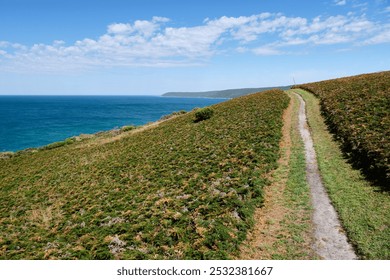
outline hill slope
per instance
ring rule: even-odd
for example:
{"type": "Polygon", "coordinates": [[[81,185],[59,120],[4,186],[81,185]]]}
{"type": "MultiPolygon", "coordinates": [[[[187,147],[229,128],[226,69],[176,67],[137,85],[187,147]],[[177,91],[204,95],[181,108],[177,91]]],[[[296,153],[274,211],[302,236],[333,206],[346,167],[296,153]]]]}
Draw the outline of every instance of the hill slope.
{"type": "Polygon", "coordinates": [[[254,88],[250,88],[232,89],[212,91],[198,92],[168,92],[162,95],[162,96],[169,97],[196,97],[217,98],[232,98],[241,96],[246,95],[252,93],[260,92],[269,90],[276,89],[286,90],[290,88],[290,86],[284,86],[282,87],[272,87],[254,88]]]}
{"type": "Polygon", "coordinates": [[[368,176],[384,186],[390,187],[390,76],[390,70],[385,72],[373,73],[306,84],[295,86],[311,92],[319,97],[322,111],[328,124],[338,139],[342,144],[344,150],[349,156],[352,162],[358,167],[363,169],[368,176]]]}
{"type": "Polygon", "coordinates": [[[283,91],[273,90],[231,100],[211,107],[215,112],[210,119],[194,123],[194,112],[179,116],[147,129],[118,138],[97,143],[91,139],[33,153],[23,153],[8,159],[0,159],[0,259],[10,259],[196,259],[229,258],[238,252],[238,247],[251,225],[254,208],[262,202],[262,189],[268,182],[266,174],[275,167],[279,154],[283,110],[288,106],[289,98],[283,91]]]}

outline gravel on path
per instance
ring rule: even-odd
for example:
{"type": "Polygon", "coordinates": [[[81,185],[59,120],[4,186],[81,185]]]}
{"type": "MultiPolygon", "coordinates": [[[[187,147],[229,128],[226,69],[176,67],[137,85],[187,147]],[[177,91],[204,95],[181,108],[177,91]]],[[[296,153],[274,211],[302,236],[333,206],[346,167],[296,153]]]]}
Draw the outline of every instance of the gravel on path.
{"type": "Polygon", "coordinates": [[[311,190],[312,200],[314,211],[313,215],[314,231],[314,240],[313,248],[315,251],[321,258],[331,260],[351,260],[358,259],[352,247],[348,242],[346,235],[341,225],[336,212],[330,200],[322,182],[318,166],[312,138],[308,127],[305,108],[305,103],[302,97],[298,94],[294,93],[300,101],[299,116],[299,130],[305,146],[306,170],[306,178],[311,190]]]}

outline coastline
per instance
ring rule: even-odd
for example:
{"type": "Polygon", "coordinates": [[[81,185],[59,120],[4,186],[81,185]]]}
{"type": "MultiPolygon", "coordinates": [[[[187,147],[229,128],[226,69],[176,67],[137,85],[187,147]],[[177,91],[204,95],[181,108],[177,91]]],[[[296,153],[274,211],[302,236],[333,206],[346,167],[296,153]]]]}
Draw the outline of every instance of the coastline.
{"type": "Polygon", "coordinates": [[[0,153],[11,152],[17,152],[31,148],[35,149],[49,145],[54,142],[60,142],[81,134],[95,134],[102,131],[117,130],[127,125],[141,126],[158,120],[164,116],[180,110],[190,111],[195,108],[200,108],[226,101],[226,99],[196,98],[162,98],[162,96],[57,96],[30,96],[0,96],[0,153]]]}
{"type": "Polygon", "coordinates": [[[69,137],[63,140],[50,143],[46,145],[35,147],[31,147],[15,151],[8,151],[0,152],[0,159],[8,159],[19,155],[35,153],[40,151],[49,150],[61,147],[67,145],[80,143],[85,142],[91,142],[88,144],[93,144],[91,140],[95,140],[95,144],[103,144],[118,140],[124,137],[155,127],[164,122],[193,111],[198,108],[194,108],[193,110],[188,112],[184,111],[173,112],[167,115],[163,116],[158,120],[141,125],[137,126],[133,125],[126,125],[119,128],[114,128],[109,130],[99,131],[95,133],[89,134],[84,133],[74,136],[69,137]]]}

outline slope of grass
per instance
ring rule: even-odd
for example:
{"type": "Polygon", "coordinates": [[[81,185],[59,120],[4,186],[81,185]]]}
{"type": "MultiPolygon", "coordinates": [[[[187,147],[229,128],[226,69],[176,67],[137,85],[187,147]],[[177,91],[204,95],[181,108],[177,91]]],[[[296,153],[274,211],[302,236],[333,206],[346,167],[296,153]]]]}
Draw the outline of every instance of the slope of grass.
{"type": "Polygon", "coordinates": [[[297,87],[310,91],[319,97],[322,111],[326,121],[332,131],[343,145],[343,149],[348,155],[352,163],[363,170],[369,178],[377,182],[389,190],[390,182],[390,71],[355,76],[301,85],[297,87]]]}
{"type": "Polygon", "coordinates": [[[212,106],[214,113],[210,119],[194,123],[194,112],[173,118],[143,131],[100,144],[88,145],[88,140],[34,153],[25,153],[6,159],[0,159],[0,258],[5,259],[189,259],[226,259],[237,253],[238,246],[253,222],[252,217],[254,209],[262,203],[262,187],[268,183],[265,175],[276,167],[279,154],[279,142],[281,137],[282,113],[289,101],[288,96],[279,89],[236,99],[212,106]]]}
{"type": "Polygon", "coordinates": [[[295,90],[305,99],[308,121],[311,130],[321,175],[332,202],[336,209],[349,238],[361,259],[390,259],[390,198],[387,192],[382,191],[381,187],[371,184],[360,174],[359,170],[355,170],[342,155],[338,143],[334,141],[325,124],[320,114],[320,110],[319,99],[307,92],[300,90],[295,90]]]}

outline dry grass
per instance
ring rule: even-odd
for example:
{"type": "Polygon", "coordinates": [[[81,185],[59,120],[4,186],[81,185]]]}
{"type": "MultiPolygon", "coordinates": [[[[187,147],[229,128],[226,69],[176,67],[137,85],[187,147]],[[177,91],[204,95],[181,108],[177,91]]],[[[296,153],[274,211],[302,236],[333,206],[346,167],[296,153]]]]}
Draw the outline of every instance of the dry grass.
{"type": "MultiPolygon", "coordinates": [[[[304,195],[302,195],[302,199],[305,204],[298,205],[293,201],[294,197],[291,196],[291,192],[302,191],[302,183],[297,185],[292,182],[290,164],[296,166],[298,159],[295,157],[291,160],[291,154],[302,153],[302,147],[299,143],[299,137],[296,133],[298,103],[295,97],[291,96],[290,104],[284,113],[283,118],[284,124],[282,141],[280,142],[281,156],[278,162],[279,166],[271,175],[272,183],[264,188],[264,206],[256,209],[254,216],[255,224],[253,230],[249,233],[247,241],[241,247],[240,259],[310,259],[315,258],[311,249],[310,244],[312,239],[310,218],[311,212],[308,197],[308,187],[303,183],[304,195]],[[301,226],[297,229],[294,224],[301,222],[301,226]]],[[[300,173],[300,178],[304,181],[304,168],[301,157],[300,173]]]]}

